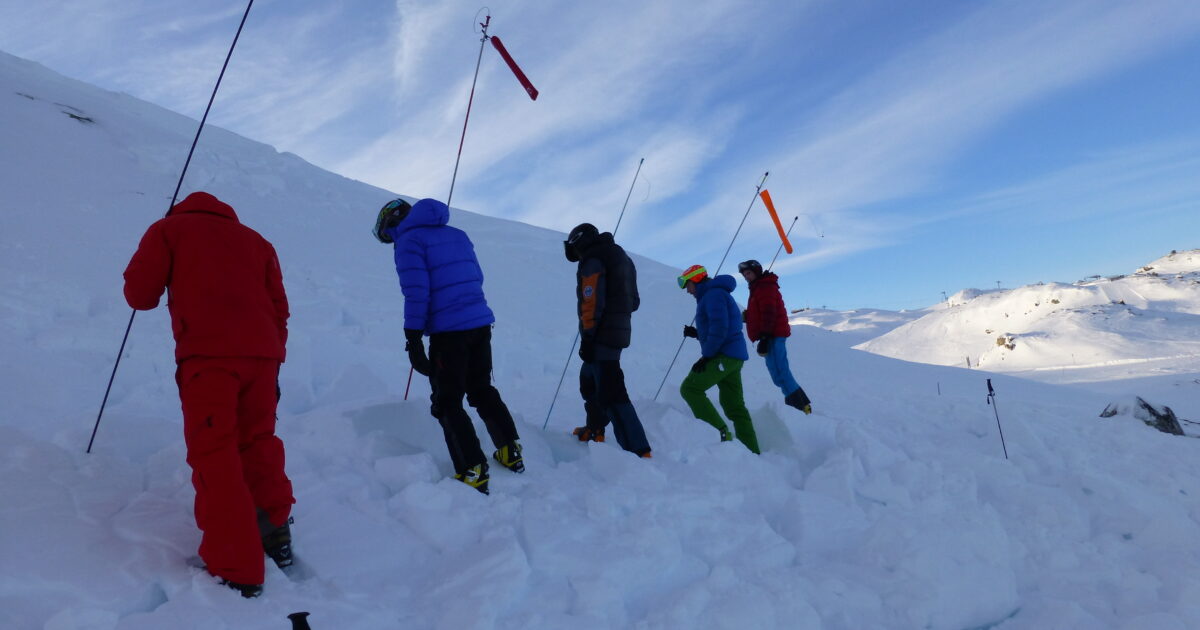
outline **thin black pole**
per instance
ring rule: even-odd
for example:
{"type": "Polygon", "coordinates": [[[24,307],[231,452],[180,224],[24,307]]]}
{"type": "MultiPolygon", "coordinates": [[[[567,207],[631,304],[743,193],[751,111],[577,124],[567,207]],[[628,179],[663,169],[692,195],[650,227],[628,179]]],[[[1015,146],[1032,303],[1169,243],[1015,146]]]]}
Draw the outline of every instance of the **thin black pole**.
{"type": "Polygon", "coordinates": [[[767,179],[769,172],[765,172],[764,175],[757,188],[755,194],[742,219],[716,271],[713,275],[714,277],[719,274],[745,222],[767,179]]]}
{"type": "Polygon", "coordinates": [[[644,162],[644,157],[639,160],[639,164],[636,171],[625,201],[624,202],[616,224],[612,232],[614,238],[618,231],[622,221],[633,190],[644,162]]]}
{"type": "Polygon", "coordinates": [[[90,454],[98,429],[101,418],[105,408],[118,367],[126,345],[137,310],[131,309],[131,315],[123,338],[120,347],[102,402],[87,448],[86,453],[90,454]]]}
{"type": "MultiPolygon", "coordinates": [[[[778,248],[767,269],[768,272],[772,269],[774,264],[777,259],[783,248],[783,243],[782,241],[778,248]]],[[[798,216],[794,218],[792,223],[789,227],[785,234],[785,239],[789,236],[796,223],[798,219],[798,216]]]]}
{"type": "MultiPolygon", "coordinates": [[[[487,30],[490,23],[490,14],[488,14],[484,23],[480,23],[482,30],[481,42],[467,108],[454,168],[452,176],[452,180],[446,203],[447,207],[450,207],[465,140],[465,136],[473,103],[473,98],[476,87],[483,51],[488,38],[487,30]]],[[[408,381],[409,385],[406,390],[403,400],[407,401],[415,368],[410,366],[408,381]]]]}
{"type": "Polygon", "coordinates": [[[998,413],[998,409],[995,400],[995,393],[990,378],[987,379],[988,395],[987,399],[989,404],[992,406],[997,423],[1004,453],[1006,460],[1008,459],[1007,449],[998,413]]]}
{"type": "MultiPolygon", "coordinates": [[[[738,228],[733,237],[718,267],[716,272],[712,274],[712,278],[719,274],[731,249],[735,242],[743,226],[769,175],[769,171],[764,173],[763,177],[759,184],[738,228]]],[[[687,339],[685,336],[680,342],[679,346],[656,392],[654,399],[656,402],[661,392],[663,387],[681,352],[683,346],[687,339]]],[[[691,323],[695,324],[695,317],[691,323]]]]}
{"type": "MultiPolygon", "coordinates": [[[[543,431],[547,428],[549,420],[551,416],[572,358],[580,338],[580,333],[577,328],[576,333],[557,386],[545,420],[543,426],[543,431]]],[[[640,160],[625,201],[623,205],[617,222],[612,232],[614,238],[618,231],[624,215],[633,190],[644,162],[644,156],[640,160]]]]}
{"type": "MultiPolygon", "coordinates": [[[[190,148],[166,214],[164,216],[168,215],[175,204],[200,136],[231,58],[252,6],[254,0],[249,0],[247,6],[223,64],[217,80],[199,125],[190,148]]],[[[105,393],[86,452],[90,454],[94,441],[115,377],[137,311],[133,309],[105,393]]]]}

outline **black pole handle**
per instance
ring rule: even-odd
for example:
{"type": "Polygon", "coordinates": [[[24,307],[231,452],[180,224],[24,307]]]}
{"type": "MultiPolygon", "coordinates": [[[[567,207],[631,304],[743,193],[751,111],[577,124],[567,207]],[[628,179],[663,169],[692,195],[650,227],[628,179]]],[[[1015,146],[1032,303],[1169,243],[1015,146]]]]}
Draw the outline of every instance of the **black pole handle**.
{"type": "Polygon", "coordinates": [[[310,613],[306,612],[298,612],[287,615],[292,624],[292,630],[312,630],[306,619],[310,613]]]}

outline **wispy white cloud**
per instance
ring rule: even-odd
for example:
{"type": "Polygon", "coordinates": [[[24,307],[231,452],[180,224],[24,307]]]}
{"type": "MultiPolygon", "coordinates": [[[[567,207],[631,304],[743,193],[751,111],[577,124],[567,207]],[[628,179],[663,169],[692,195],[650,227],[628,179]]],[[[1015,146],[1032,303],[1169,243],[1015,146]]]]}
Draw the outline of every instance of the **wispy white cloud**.
{"type": "Polygon", "coordinates": [[[992,217],[999,223],[1039,227],[1067,224],[1119,214],[1132,218],[1168,212],[1188,211],[1183,216],[1200,216],[1200,128],[1187,137],[1153,144],[1124,147],[1119,151],[1090,156],[1085,161],[1030,180],[979,195],[955,204],[952,209],[928,215],[927,222],[945,221],[980,215],[992,217]]]}
{"type": "MultiPolygon", "coordinates": [[[[909,229],[927,221],[920,210],[899,218],[857,211],[875,203],[900,199],[934,187],[948,164],[996,124],[1055,92],[1128,66],[1200,33],[1200,5],[1188,2],[1128,3],[1053,3],[1006,3],[986,6],[903,53],[827,101],[814,116],[798,121],[789,135],[799,141],[776,152],[770,160],[776,170],[772,190],[795,207],[818,216],[829,227],[818,252],[787,262],[788,266],[814,264],[895,241],[909,229]]],[[[701,209],[680,223],[702,224],[735,201],[735,196],[701,209]]]]}
{"type": "MultiPolygon", "coordinates": [[[[710,3],[697,13],[686,13],[684,3],[625,3],[600,13],[586,5],[519,10],[496,19],[493,32],[501,36],[542,92],[537,103],[531,103],[490,48],[485,53],[457,191],[462,205],[529,219],[552,218],[550,225],[568,228],[577,217],[563,206],[570,198],[609,201],[621,195],[624,185],[607,185],[628,177],[618,168],[647,154],[647,176],[657,183],[653,191],[658,198],[691,182],[697,172],[719,153],[735,126],[736,108],[690,100],[712,89],[690,73],[696,65],[711,64],[755,15],[731,3],[710,3]],[[514,169],[515,164],[537,168],[536,172],[514,169]]],[[[406,112],[386,135],[341,166],[342,171],[360,173],[367,180],[422,194],[443,195],[453,167],[475,54],[462,35],[446,37],[470,26],[460,23],[456,29],[406,34],[397,74],[406,92],[397,96],[406,112]],[[447,73],[460,78],[451,90],[438,89],[427,98],[418,86],[439,84],[447,73]],[[422,107],[404,102],[419,97],[422,107]],[[447,58],[458,60],[453,67],[444,65],[447,58]],[[388,159],[399,152],[404,159],[388,159]]],[[[461,2],[417,9],[402,5],[400,22],[445,25],[455,22],[445,16],[471,14],[461,2]]]]}

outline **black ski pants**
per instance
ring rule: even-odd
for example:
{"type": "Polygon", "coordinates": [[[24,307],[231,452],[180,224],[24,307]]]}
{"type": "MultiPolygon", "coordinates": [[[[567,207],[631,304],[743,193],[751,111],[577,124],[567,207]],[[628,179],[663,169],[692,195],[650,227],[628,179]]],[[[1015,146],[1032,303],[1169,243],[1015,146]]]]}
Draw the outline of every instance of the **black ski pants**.
{"type": "Polygon", "coordinates": [[[469,468],[487,462],[470,417],[463,407],[463,395],[481,417],[496,448],[513,443],[519,438],[512,416],[497,390],[491,383],[492,368],[491,331],[490,325],[470,330],[437,333],[430,336],[430,348],[432,399],[431,413],[441,424],[456,474],[462,474],[469,468]]]}
{"type": "Polygon", "coordinates": [[[642,455],[651,451],[642,425],[635,409],[630,401],[619,359],[620,351],[607,349],[610,353],[601,360],[583,363],[580,372],[580,390],[584,403],[587,427],[594,432],[603,433],[608,424],[612,423],[614,435],[620,447],[627,451],[642,455]]]}

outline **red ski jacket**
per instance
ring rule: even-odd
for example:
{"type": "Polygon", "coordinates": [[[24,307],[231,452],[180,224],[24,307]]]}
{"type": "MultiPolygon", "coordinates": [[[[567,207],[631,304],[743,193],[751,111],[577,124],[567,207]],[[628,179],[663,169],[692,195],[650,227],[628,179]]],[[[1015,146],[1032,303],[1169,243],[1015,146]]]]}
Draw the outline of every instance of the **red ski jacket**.
{"type": "Polygon", "coordinates": [[[749,285],[750,297],[746,313],[746,328],[749,339],[756,343],[764,334],[774,337],[789,337],[791,332],[786,309],[778,285],[778,277],[775,273],[767,272],[749,285]]]}
{"type": "Polygon", "coordinates": [[[155,309],[165,289],[168,293],[168,303],[176,346],[177,363],[192,357],[257,357],[284,360],[287,334],[288,305],[276,252],[268,240],[239,222],[233,208],[208,193],[195,192],[173,207],[167,216],[149,227],[124,273],[126,301],[136,310],[155,309]]]}

